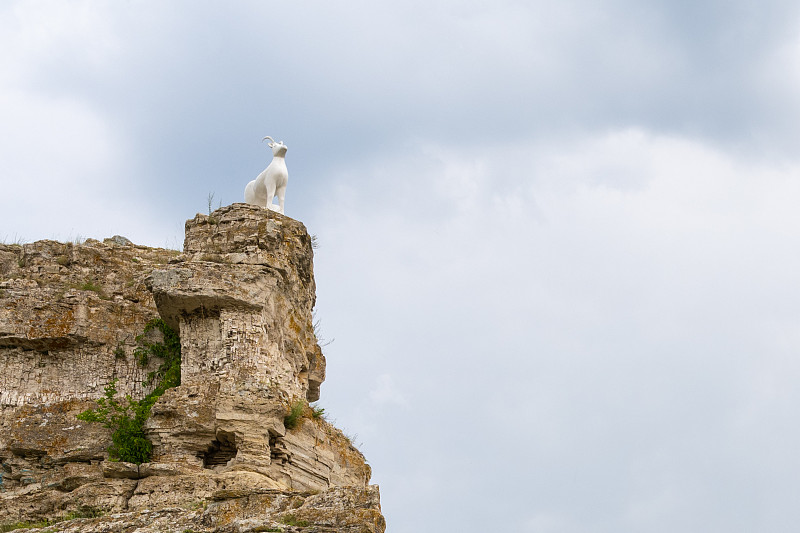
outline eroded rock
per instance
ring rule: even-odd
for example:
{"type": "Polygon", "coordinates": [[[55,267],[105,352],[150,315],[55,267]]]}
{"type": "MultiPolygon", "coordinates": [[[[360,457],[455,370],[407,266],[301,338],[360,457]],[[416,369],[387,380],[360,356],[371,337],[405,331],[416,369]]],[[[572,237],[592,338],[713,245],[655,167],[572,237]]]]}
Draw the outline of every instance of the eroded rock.
{"type": "Polygon", "coordinates": [[[384,532],[377,487],[368,484],[371,472],[362,455],[342,433],[322,419],[303,418],[295,428],[285,428],[284,417],[291,402],[318,400],[326,362],[313,331],[312,315],[315,297],[311,240],[303,224],[277,213],[244,204],[235,204],[187,221],[184,253],[138,246],[121,236],[79,244],[44,241],[22,245],[0,245],[0,522],[71,519],[49,525],[49,531],[238,531],[291,530],[296,522],[320,531],[384,532]],[[109,461],[110,431],[100,424],[79,421],[74,416],[93,405],[113,379],[120,394],[139,400],[154,386],[146,377],[160,362],[151,360],[144,368],[133,358],[137,337],[150,319],[160,317],[180,332],[182,357],[181,386],[167,390],[154,405],[145,429],[154,446],[152,462],[139,465],[109,461]]]}

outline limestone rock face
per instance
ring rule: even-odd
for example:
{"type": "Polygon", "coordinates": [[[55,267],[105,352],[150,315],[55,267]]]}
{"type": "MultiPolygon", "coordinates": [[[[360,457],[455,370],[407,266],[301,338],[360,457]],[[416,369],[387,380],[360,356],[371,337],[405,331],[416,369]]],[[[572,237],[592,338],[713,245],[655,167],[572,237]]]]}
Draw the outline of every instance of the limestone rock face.
{"type": "Polygon", "coordinates": [[[150,319],[158,315],[152,296],[144,284],[144,278],[156,267],[167,264],[179,252],[119,244],[108,238],[105,243],[90,240],[80,244],[41,241],[21,246],[0,244],[0,403],[3,407],[49,404],[60,400],[93,399],[102,394],[104,385],[116,376],[120,381],[119,392],[139,397],[143,394],[142,382],[151,368],[141,368],[132,358],[136,336],[150,319]]]}
{"type": "Polygon", "coordinates": [[[309,531],[384,531],[377,487],[368,484],[371,472],[362,455],[341,432],[321,418],[303,417],[297,426],[287,430],[283,421],[291,404],[318,400],[326,363],[313,330],[312,313],[315,297],[312,242],[302,223],[256,206],[235,204],[187,221],[184,253],[133,245],[124,236],[78,244],[43,241],[22,245],[0,245],[0,524],[25,520],[51,520],[50,531],[259,531],[310,527],[309,531]],[[160,363],[153,359],[143,368],[132,354],[146,322],[158,316],[181,334],[181,385],[166,391],[153,406],[144,428],[154,446],[152,462],[139,465],[109,461],[110,431],[99,424],[79,421],[74,415],[92,406],[113,379],[120,394],[140,399],[152,389],[147,377],[160,363]]]}

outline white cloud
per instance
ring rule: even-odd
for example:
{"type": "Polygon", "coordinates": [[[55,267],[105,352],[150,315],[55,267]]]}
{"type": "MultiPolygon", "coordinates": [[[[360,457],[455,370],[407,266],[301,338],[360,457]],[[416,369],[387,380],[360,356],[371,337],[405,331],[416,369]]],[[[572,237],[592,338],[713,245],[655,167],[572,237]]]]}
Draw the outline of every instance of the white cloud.
{"type": "Polygon", "coordinates": [[[508,531],[672,531],[685,529],[794,531],[800,435],[788,421],[798,419],[798,363],[798,191],[795,4],[785,2],[710,4],[443,1],[381,5],[369,2],[264,4],[15,2],[0,6],[0,178],[3,188],[0,239],[124,235],[144,244],[180,246],[182,221],[204,207],[209,190],[226,203],[241,199],[241,189],[266,163],[260,135],[281,135],[290,143],[289,215],[301,218],[321,239],[316,261],[320,316],[336,342],[325,349],[329,369],[321,400],[330,413],[361,434],[382,490],[390,530],[496,530],[498,513],[509,518],[508,531]]]}
{"type": "Polygon", "coordinates": [[[575,524],[565,517],[552,514],[540,513],[531,518],[526,522],[524,530],[534,533],[557,533],[575,531],[575,524]]]}
{"type": "MultiPolygon", "coordinates": [[[[3,51],[0,55],[0,79],[4,85],[11,84],[21,88],[28,86],[37,78],[47,78],[47,70],[61,64],[83,64],[96,69],[106,67],[120,48],[113,26],[113,9],[88,1],[66,2],[46,2],[23,2],[8,3],[3,7],[4,15],[0,24],[0,47],[3,51]]],[[[52,88],[54,94],[58,88],[52,88]]]]}
{"type": "Polygon", "coordinates": [[[91,2],[19,2],[4,5],[0,28],[0,173],[3,191],[0,199],[3,215],[0,240],[103,238],[119,232],[139,243],[177,248],[182,240],[182,221],[167,216],[160,199],[171,192],[170,179],[163,176],[156,182],[143,170],[149,166],[137,149],[136,133],[119,121],[119,116],[131,113],[136,91],[131,83],[124,110],[112,110],[106,97],[114,91],[116,77],[136,80],[140,73],[126,70],[120,65],[135,39],[129,25],[137,26],[145,15],[139,10],[129,13],[91,2]]]}
{"type": "Polygon", "coordinates": [[[0,197],[3,217],[0,239],[29,241],[47,238],[69,240],[81,237],[103,238],[122,233],[137,242],[158,246],[181,247],[178,238],[169,235],[181,236],[181,224],[177,221],[173,228],[152,216],[153,207],[143,193],[135,159],[128,149],[126,135],[109,123],[108,118],[83,102],[74,99],[19,91],[0,87],[0,153],[3,193],[0,197]]]}
{"type": "Polygon", "coordinates": [[[373,402],[378,406],[389,405],[404,407],[408,406],[408,401],[397,387],[391,375],[387,374],[381,374],[376,378],[374,388],[370,391],[369,395],[373,402]]]}
{"type": "MultiPolygon", "coordinates": [[[[477,149],[429,146],[379,165],[348,169],[348,173],[380,176],[375,187],[342,186],[341,204],[332,185],[329,206],[348,205],[346,214],[331,206],[309,224],[322,240],[316,266],[320,311],[338,338],[323,396],[368,431],[361,438],[387,448],[387,463],[374,463],[376,471],[416,472],[432,467],[431,462],[408,454],[381,435],[396,435],[406,425],[425,437],[426,453],[437,459],[441,484],[471,487],[508,485],[511,500],[544,518],[570,513],[572,522],[545,524],[553,531],[579,531],[601,522],[595,531],[670,531],[685,524],[678,516],[707,521],[710,530],[725,530],[740,520],[753,524],[772,523],[767,515],[746,506],[753,494],[746,480],[775,446],[757,435],[783,434],[782,464],[793,463],[790,447],[800,439],[800,432],[779,425],[781,420],[797,418],[799,366],[790,355],[800,349],[796,331],[800,260],[792,244],[800,241],[800,217],[792,202],[800,192],[798,168],[738,157],[693,140],[628,129],[568,142],[531,143],[477,149]],[[408,413],[383,418],[357,407],[359,374],[386,372],[414,401],[408,413]],[[724,508],[732,501],[743,509],[735,520],[725,518],[724,508]],[[477,470],[462,466],[477,454],[486,463],[477,470]],[[718,495],[718,479],[727,479],[725,496],[718,495]]],[[[788,490],[796,469],[761,472],[767,483],[788,490]]],[[[383,481],[385,509],[393,514],[392,502],[405,500],[383,481]]],[[[373,400],[393,397],[388,391],[369,393],[373,400]]]]}

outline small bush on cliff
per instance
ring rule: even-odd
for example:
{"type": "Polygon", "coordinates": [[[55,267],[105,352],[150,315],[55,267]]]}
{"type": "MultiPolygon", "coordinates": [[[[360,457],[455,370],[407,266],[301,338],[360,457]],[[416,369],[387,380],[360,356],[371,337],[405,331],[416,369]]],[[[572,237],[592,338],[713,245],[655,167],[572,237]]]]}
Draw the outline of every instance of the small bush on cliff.
{"type": "Polygon", "coordinates": [[[296,400],[289,406],[289,410],[284,419],[284,426],[288,429],[294,429],[298,427],[303,416],[307,408],[307,403],[302,400],[296,400]]]}
{"type": "Polygon", "coordinates": [[[325,409],[316,405],[311,405],[312,413],[312,418],[317,419],[325,419],[325,409]]]}
{"type": "Polygon", "coordinates": [[[134,351],[141,366],[147,365],[150,356],[160,357],[163,361],[157,370],[149,374],[147,383],[151,384],[154,380],[158,380],[155,389],[141,400],[137,401],[127,395],[123,401],[116,400],[116,379],[105,387],[105,397],[98,400],[98,408],[87,410],[77,415],[78,419],[90,422],[97,422],[112,430],[112,444],[108,449],[111,459],[139,464],[149,461],[152,453],[152,444],[147,438],[144,431],[144,424],[149,416],[152,405],[167,389],[180,385],[180,340],[177,334],[160,319],[154,319],[147,323],[143,334],[136,338],[141,346],[134,351]],[[163,342],[148,342],[144,336],[155,328],[162,332],[163,342]]]}
{"type": "Polygon", "coordinates": [[[112,429],[112,444],[108,449],[110,456],[115,459],[138,464],[149,460],[152,450],[152,444],[145,436],[143,426],[149,412],[144,410],[138,401],[132,399],[129,395],[121,402],[115,398],[117,392],[115,379],[105,387],[105,397],[98,400],[98,408],[87,410],[76,416],[79,420],[102,423],[106,427],[112,429]]]}
{"type": "Polygon", "coordinates": [[[305,400],[299,399],[289,404],[287,413],[284,417],[284,424],[285,428],[290,430],[295,429],[301,425],[302,419],[307,418],[317,420],[325,419],[325,409],[315,405],[311,405],[305,400]]]}

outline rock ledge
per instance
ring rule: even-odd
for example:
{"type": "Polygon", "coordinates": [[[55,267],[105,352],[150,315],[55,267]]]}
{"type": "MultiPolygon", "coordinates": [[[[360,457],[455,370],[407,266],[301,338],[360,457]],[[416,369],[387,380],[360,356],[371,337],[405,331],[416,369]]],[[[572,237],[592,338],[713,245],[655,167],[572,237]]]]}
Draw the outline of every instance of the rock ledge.
{"type": "Polygon", "coordinates": [[[43,241],[22,245],[0,245],[0,523],[50,520],[49,531],[273,531],[384,532],[377,485],[369,485],[371,471],[364,457],[341,432],[322,419],[307,418],[293,430],[284,427],[284,417],[291,402],[317,400],[325,377],[325,359],[315,337],[312,320],[315,292],[311,239],[302,223],[276,213],[240,203],[187,220],[184,253],[138,246],[121,236],[78,244],[43,241]],[[92,406],[114,378],[119,392],[140,399],[150,391],[146,375],[159,365],[156,360],[141,368],[133,356],[137,337],[151,318],[159,317],[180,332],[182,356],[181,386],[166,391],[153,407],[145,428],[154,446],[152,462],[139,465],[108,461],[109,431],[96,424],[78,421],[74,415],[92,406]]]}

